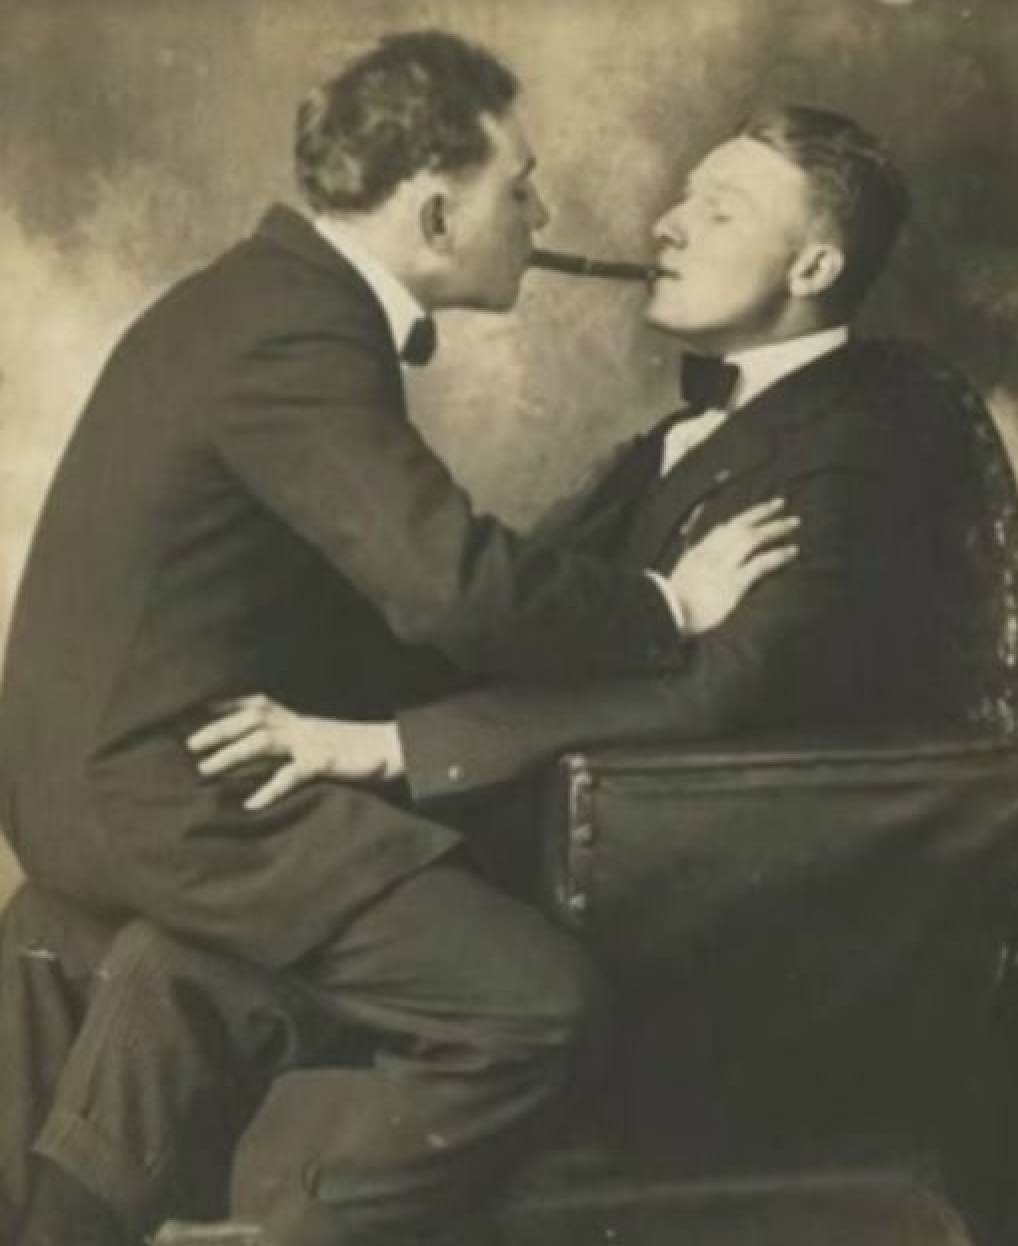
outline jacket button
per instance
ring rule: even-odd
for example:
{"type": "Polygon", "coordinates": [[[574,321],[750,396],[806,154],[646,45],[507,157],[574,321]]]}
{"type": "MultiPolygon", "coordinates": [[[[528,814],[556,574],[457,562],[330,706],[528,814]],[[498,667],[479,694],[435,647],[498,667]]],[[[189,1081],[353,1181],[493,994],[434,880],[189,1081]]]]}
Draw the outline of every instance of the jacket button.
{"type": "Polygon", "coordinates": [[[462,781],[464,777],[464,769],[462,765],[454,764],[448,768],[447,774],[448,780],[454,783],[458,783],[462,781]]]}

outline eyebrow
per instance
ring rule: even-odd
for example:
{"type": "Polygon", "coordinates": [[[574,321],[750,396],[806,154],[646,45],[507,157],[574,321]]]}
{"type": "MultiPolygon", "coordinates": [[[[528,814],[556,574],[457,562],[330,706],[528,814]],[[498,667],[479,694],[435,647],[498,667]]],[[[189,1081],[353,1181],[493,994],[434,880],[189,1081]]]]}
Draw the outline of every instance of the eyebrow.
{"type": "Polygon", "coordinates": [[[698,181],[691,179],[686,183],[685,190],[687,194],[694,190],[723,195],[732,195],[750,204],[754,201],[752,195],[745,189],[733,183],[724,180],[709,177],[698,181]]]}
{"type": "Polygon", "coordinates": [[[520,168],[513,174],[513,178],[517,180],[522,180],[531,174],[537,166],[537,160],[535,156],[531,154],[520,168]]]}

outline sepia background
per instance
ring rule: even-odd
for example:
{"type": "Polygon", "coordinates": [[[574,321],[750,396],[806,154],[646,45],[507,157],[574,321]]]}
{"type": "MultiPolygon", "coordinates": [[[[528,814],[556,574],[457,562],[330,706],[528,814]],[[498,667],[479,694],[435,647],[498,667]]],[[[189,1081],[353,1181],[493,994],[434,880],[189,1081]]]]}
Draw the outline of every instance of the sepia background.
{"type": "MultiPolygon", "coordinates": [[[[868,311],[867,328],[908,333],[951,351],[984,388],[1012,445],[1018,434],[1018,0],[143,0],[4,0],[0,20],[0,639],[34,517],[57,455],[106,352],[131,316],[169,282],[250,229],[269,200],[291,197],[289,146],[294,105],[301,92],[383,31],[427,24],[483,39],[517,68],[525,84],[524,112],[540,161],[538,182],[553,214],[544,242],[603,256],[647,255],[649,225],[673,197],[686,167],[749,111],[768,101],[812,102],[846,111],[882,134],[908,173],[916,198],[915,221],[890,273],[868,311]]],[[[526,526],[615,441],[651,423],[674,404],[674,345],[640,324],[640,289],[533,273],[514,316],[444,316],[441,355],[427,372],[413,378],[412,401],[420,424],[484,507],[526,526]]]]}

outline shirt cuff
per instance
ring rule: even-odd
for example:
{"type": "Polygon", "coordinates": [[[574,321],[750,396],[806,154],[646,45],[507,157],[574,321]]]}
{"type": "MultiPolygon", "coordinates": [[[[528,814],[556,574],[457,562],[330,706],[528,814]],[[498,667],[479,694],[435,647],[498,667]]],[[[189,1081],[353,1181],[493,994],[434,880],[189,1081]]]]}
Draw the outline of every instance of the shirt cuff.
{"type": "Polygon", "coordinates": [[[663,595],[670,613],[678,631],[683,633],[686,629],[686,624],[684,612],[681,604],[673,594],[670,583],[667,578],[653,571],[645,571],[646,576],[656,585],[663,595]]]}

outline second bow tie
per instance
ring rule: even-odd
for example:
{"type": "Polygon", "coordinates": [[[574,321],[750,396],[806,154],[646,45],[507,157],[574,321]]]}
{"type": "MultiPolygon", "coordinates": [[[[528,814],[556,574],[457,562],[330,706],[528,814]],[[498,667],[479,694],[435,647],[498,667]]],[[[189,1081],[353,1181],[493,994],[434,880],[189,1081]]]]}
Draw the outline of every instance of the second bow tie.
{"type": "Polygon", "coordinates": [[[404,343],[400,356],[404,363],[414,366],[422,366],[428,363],[434,355],[437,343],[437,334],[434,319],[430,316],[418,318],[414,323],[404,343]]]}
{"type": "Polygon", "coordinates": [[[712,409],[726,410],[731,403],[740,375],[738,366],[724,361],[719,357],[688,353],[682,356],[680,368],[680,383],[682,395],[689,407],[689,415],[712,409]]]}

